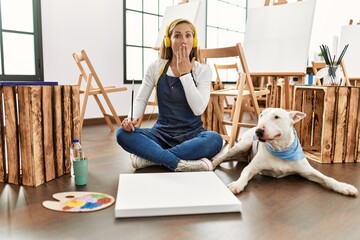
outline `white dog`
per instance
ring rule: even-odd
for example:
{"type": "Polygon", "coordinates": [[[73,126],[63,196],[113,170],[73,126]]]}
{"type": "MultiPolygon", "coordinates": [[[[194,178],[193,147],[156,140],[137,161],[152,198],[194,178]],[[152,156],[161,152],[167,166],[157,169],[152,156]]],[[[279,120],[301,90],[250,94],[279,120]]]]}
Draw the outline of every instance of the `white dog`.
{"type": "Polygon", "coordinates": [[[274,177],[279,178],[292,174],[298,174],[310,180],[318,183],[341,194],[353,196],[357,196],[358,190],[352,185],[338,181],[332,178],[326,176],[311,166],[304,155],[294,128],[293,124],[304,118],[307,114],[297,111],[288,111],[278,108],[267,108],[260,114],[257,127],[250,129],[244,133],[239,142],[234,145],[226,154],[219,154],[213,158],[213,164],[214,168],[223,162],[229,160],[234,160],[241,155],[248,154],[251,161],[243,170],[238,180],[233,182],[228,185],[229,188],[235,195],[243,191],[249,180],[258,173],[274,177]]]}

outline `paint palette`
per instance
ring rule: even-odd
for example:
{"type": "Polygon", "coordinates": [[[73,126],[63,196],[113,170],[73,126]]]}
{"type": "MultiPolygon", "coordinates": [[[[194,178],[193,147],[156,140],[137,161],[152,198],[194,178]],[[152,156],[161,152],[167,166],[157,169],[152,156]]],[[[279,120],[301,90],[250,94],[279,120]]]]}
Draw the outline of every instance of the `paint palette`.
{"type": "Polygon", "coordinates": [[[45,201],[42,203],[45,208],[52,210],[66,212],[88,212],[100,210],[108,207],[112,205],[116,200],[111,196],[103,193],[91,192],[63,192],[52,195],[54,196],[52,197],[58,201],[45,201]]]}

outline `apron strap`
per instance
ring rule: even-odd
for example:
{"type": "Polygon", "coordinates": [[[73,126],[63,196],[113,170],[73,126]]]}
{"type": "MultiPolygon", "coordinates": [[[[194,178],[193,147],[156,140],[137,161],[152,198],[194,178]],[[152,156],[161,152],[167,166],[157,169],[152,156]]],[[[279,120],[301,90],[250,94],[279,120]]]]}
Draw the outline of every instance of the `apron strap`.
{"type": "Polygon", "coordinates": [[[166,71],[167,72],[171,62],[171,59],[169,59],[164,68],[162,73],[165,73],[166,75],[166,71]]]}

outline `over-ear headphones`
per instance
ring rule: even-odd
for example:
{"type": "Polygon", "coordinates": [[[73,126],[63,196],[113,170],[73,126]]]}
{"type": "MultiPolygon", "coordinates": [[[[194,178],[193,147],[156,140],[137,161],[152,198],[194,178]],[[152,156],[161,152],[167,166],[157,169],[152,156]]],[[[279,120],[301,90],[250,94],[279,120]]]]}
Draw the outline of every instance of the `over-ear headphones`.
{"type": "Polygon", "coordinates": [[[198,44],[197,34],[196,32],[196,28],[194,24],[193,24],[189,21],[185,19],[175,19],[168,25],[167,25],[164,38],[164,45],[167,49],[168,48],[171,46],[171,42],[169,34],[170,27],[174,24],[172,23],[183,21],[186,23],[190,23],[194,30],[193,44],[192,48],[196,48],[198,44]]]}

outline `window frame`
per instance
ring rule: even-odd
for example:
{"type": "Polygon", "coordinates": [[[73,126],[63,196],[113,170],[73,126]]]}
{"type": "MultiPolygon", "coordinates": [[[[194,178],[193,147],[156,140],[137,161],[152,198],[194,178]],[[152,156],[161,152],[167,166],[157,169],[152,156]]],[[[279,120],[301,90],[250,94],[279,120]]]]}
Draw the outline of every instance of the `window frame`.
{"type": "Polygon", "coordinates": [[[33,28],[34,26],[33,32],[29,32],[9,30],[4,30],[2,26],[2,20],[1,7],[0,10],[0,54],[1,62],[0,66],[2,70],[0,77],[0,82],[21,82],[44,81],[43,57],[42,42],[42,38],[41,15],[41,0],[32,0],[33,16],[33,28]],[[5,74],[4,64],[4,54],[3,37],[3,33],[10,33],[21,34],[34,35],[34,53],[35,61],[34,59],[35,69],[35,75],[20,75],[13,74],[9,75],[5,74]]]}
{"type": "MultiPolygon", "coordinates": [[[[210,4],[206,4],[206,10],[205,43],[206,47],[212,48],[215,47],[226,47],[224,46],[220,46],[218,41],[217,46],[213,46],[213,44],[209,43],[208,33],[213,29],[217,31],[222,31],[222,34],[217,34],[220,35],[233,34],[237,34],[245,36],[245,29],[247,17],[248,0],[242,1],[242,3],[237,4],[233,1],[227,0],[216,0],[224,4],[228,4],[245,10],[244,31],[236,30],[228,28],[221,26],[221,23],[215,24],[216,25],[209,24],[209,5],[210,4]]],[[[226,76],[226,80],[222,79],[222,83],[232,85],[236,84],[238,77],[234,72],[234,70],[225,70],[218,73],[222,76],[226,76]],[[230,79],[232,80],[228,80],[228,76],[230,79]]],[[[229,59],[216,59],[218,60],[211,59],[213,60],[207,64],[212,65],[213,63],[222,64],[232,64],[235,62],[229,62],[228,63],[229,59]]],[[[236,62],[238,65],[239,69],[241,69],[241,64],[239,59],[237,59],[236,62]]],[[[216,76],[215,70],[213,70],[213,75],[216,76]]],[[[215,81],[216,77],[212,80],[215,81]]],[[[241,42],[240,40],[235,42],[241,42]]],[[[209,0],[205,2],[208,3],[209,0]]]]}
{"type": "MultiPolygon", "coordinates": [[[[132,45],[127,43],[127,30],[126,26],[127,22],[127,11],[131,11],[141,13],[141,17],[142,21],[141,28],[143,34],[144,32],[144,16],[145,14],[154,16],[158,17],[158,28],[160,31],[160,26],[163,16],[163,15],[153,13],[143,11],[143,7],[141,11],[139,10],[130,9],[126,8],[126,0],[124,0],[123,3],[123,27],[124,31],[123,35],[124,37],[123,52],[123,58],[124,80],[124,84],[131,84],[133,81],[133,79],[127,79],[127,47],[137,47],[141,48],[142,53],[142,57],[141,61],[142,67],[141,72],[142,70],[142,76],[144,76],[146,70],[144,64],[144,50],[147,49],[153,49],[153,47],[145,46],[144,43],[144,39],[142,34],[142,45],[132,45]]],[[[141,79],[134,79],[134,83],[139,84],[143,83],[142,82],[143,78],[141,79]]],[[[158,0],[159,3],[162,0],[158,0]]],[[[142,4],[143,2],[145,0],[142,0],[142,4]]]]}

